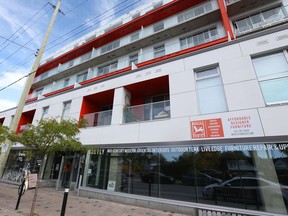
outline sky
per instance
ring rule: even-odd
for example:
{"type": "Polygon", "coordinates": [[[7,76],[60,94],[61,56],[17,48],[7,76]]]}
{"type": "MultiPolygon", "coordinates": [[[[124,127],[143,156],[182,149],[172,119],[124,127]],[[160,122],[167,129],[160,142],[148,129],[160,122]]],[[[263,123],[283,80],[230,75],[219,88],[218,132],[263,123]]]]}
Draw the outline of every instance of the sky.
{"type": "MultiPolygon", "coordinates": [[[[0,112],[17,106],[23,90],[26,80],[25,76],[30,73],[32,67],[35,60],[35,55],[42,42],[52,15],[54,10],[47,0],[10,0],[8,1],[2,1],[0,5],[0,112]]],[[[148,0],[62,0],[60,8],[64,15],[58,12],[56,20],[42,59],[55,51],[88,33],[100,26],[108,23],[116,17],[118,17],[150,1],[148,0]]],[[[51,4],[56,5],[58,0],[50,0],[51,4]]]]}

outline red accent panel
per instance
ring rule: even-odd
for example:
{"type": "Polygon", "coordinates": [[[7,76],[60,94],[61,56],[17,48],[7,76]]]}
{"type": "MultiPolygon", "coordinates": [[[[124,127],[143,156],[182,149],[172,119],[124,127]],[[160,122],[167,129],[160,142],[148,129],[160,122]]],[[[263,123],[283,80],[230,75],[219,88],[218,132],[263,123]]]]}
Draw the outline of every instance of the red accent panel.
{"type": "MultiPolygon", "coordinates": [[[[224,37],[217,40],[213,41],[197,46],[193,47],[183,50],[170,54],[154,59],[144,62],[137,64],[137,67],[141,67],[149,65],[158,62],[172,58],[198,50],[212,46],[228,41],[228,37],[224,37]]],[[[131,70],[131,66],[100,76],[84,81],[79,84],[84,85],[100,80],[119,74],[127,72],[131,70]]],[[[44,96],[47,97],[69,90],[74,88],[74,86],[70,86],[56,91],[45,94],[44,96]]],[[[26,100],[26,103],[30,102],[35,101],[38,99],[36,98],[31,98],[33,99],[26,100]]]]}
{"type": "Polygon", "coordinates": [[[218,3],[221,13],[223,24],[226,31],[227,33],[228,31],[232,40],[233,38],[234,40],[235,36],[233,32],[232,28],[230,24],[230,20],[228,15],[227,13],[226,6],[224,4],[224,0],[217,0],[218,2],[218,3]]]}
{"type": "Polygon", "coordinates": [[[18,133],[20,129],[20,126],[28,124],[31,124],[33,120],[35,113],[36,110],[32,110],[27,112],[22,113],[22,114],[19,121],[18,126],[16,130],[16,133],[18,133]]]}
{"type": "Polygon", "coordinates": [[[27,100],[26,99],[26,103],[32,102],[37,100],[37,97],[33,98],[31,98],[27,100]]]}
{"type": "Polygon", "coordinates": [[[51,92],[43,95],[43,96],[47,97],[58,94],[62,92],[65,92],[66,91],[74,88],[74,86],[68,86],[68,87],[61,89],[60,89],[56,91],[51,92]]]}
{"type": "Polygon", "coordinates": [[[0,125],[3,125],[5,118],[0,118],[0,125]]]}
{"type": "Polygon", "coordinates": [[[142,67],[154,63],[165,60],[178,56],[192,52],[198,50],[215,45],[228,41],[228,37],[224,37],[217,40],[213,41],[197,46],[193,47],[183,50],[170,54],[154,59],[144,62],[137,64],[137,67],[142,67]]]}
{"type": "Polygon", "coordinates": [[[93,46],[95,48],[102,46],[122,37],[140,29],[141,29],[141,26],[147,26],[157,22],[180,12],[200,3],[205,2],[205,0],[175,0],[145,14],[106,33],[78,47],[77,47],[70,51],[61,55],[42,65],[38,69],[36,75],[37,76],[57,66],[61,63],[62,64],[71,60],[88,52],[92,50],[93,46]]]}

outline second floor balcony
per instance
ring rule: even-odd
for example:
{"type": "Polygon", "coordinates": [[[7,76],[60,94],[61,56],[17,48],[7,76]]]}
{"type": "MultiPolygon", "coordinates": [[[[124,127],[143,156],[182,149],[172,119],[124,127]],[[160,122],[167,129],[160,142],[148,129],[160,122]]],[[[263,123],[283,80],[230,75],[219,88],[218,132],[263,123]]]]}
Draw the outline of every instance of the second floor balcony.
{"type": "Polygon", "coordinates": [[[110,125],[111,123],[112,114],[112,110],[106,110],[108,111],[97,112],[86,114],[82,117],[87,120],[88,124],[87,123],[87,127],[92,127],[99,126],[110,125]]]}
{"type": "Polygon", "coordinates": [[[162,119],[170,118],[170,100],[165,100],[167,101],[162,101],[153,103],[149,103],[135,106],[130,106],[125,108],[124,111],[124,123],[140,122],[147,121],[162,119]]]}

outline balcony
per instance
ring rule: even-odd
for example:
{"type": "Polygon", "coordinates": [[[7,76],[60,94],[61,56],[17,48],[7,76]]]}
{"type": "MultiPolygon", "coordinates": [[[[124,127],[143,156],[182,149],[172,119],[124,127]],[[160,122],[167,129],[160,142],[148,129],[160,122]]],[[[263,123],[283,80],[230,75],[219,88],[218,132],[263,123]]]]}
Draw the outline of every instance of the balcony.
{"type": "Polygon", "coordinates": [[[82,117],[87,120],[88,124],[87,127],[94,127],[98,126],[111,125],[112,111],[113,110],[106,110],[108,111],[97,112],[86,114],[82,117]]]}
{"type": "Polygon", "coordinates": [[[147,121],[157,120],[170,118],[170,100],[166,100],[166,101],[157,102],[153,103],[149,103],[141,105],[135,106],[130,106],[125,108],[124,111],[124,123],[140,122],[147,121]]]}
{"type": "Polygon", "coordinates": [[[245,34],[276,25],[280,23],[287,22],[288,20],[288,10],[287,12],[288,6],[284,6],[286,7],[280,7],[265,11],[245,18],[234,22],[236,36],[242,35],[245,34]]]}

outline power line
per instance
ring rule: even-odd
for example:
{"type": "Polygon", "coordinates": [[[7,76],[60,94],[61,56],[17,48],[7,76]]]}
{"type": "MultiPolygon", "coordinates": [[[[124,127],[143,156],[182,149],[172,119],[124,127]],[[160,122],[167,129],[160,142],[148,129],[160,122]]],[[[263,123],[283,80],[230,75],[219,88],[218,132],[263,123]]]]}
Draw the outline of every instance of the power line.
{"type": "MultiPolygon", "coordinates": [[[[6,40],[1,44],[0,48],[1,47],[8,41],[10,42],[14,42],[18,37],[18,36],[12,40],[12,37],[22,29],[24,29],[25,30],[20,33],[22,33],[26,31],[33,23],[25,29],[24,28],[24,26],[28,24],[36,15],[40,13],[40,11],[42,11],[47,4],[48,6],[48,3],[47,3],[39,10],[26,22],[19,28],[8,38],[3,38],[6,40]]],[[[43,15],[42,16],[38,18],[38,20],[34,21],[34,23],[39,20],[43,15]]],[[[7,47],[6,45],[5,47],[0,50],[1,51],[7,47]]]]}
{"type": "MultiPolygon", "coordinates": [[[[68,39],[69,39],[77,35],[99,23],[100,23],[105,20],[112,17],[121,12],[134,5],[143,0],[139,0],[129,5],[115,13],[97,22],[92,25],[85,28],[79,32],[75,34],[70,36],[68,39]]],[[[91,22],[97,18],[101,17],[101,16],[123,4],[129,0],[126,0],[118,4],[110,9],[95,17],[84,23],[76,28],[72,30],[60,37],[61,38],[74,31],[86,25],[91,22]]],[[[12,83],[0,89],[0,91],[1,91],[13,85],[18,82],[24,78],[28,76],[32,73],[34,73],[37,71],[34,71],[24,76],[12,83]]],[[[59,42],[55,45],[45,50],[48,50],[60,44],[60,43],[64,43],[63,42],[64,41],[59,42]]],[[[78,7],[86,1],[88,1],[89,0],[86,0],[82,3],[81,3],[75,8],[67,12],[66,14],[70,12],[78,7]]],[[[24,45],[24,46],[29,43],[31,42],[31,40],[35,39],[35,37],[32,39],[24,45]]],[[[59,38],[56,40],[52,41],[49,45],[58,40],[59,40],[59,38]]],[[[0,78],[4,76],[6,74],[3,74],[0,78]]],[[[24,47],[22,46],[21,47],[18,51],[22,48],[24,47]]],[[[58,20],[62,18],[62,17],[58,19],[58,20]]],[[[35,36],[38,37],[39,35],[35,36]]],[[[67,39],[68,38],[64,39],[67,40],[67,39]]],[[[16,70],[15,68],[14,72],[16,70]]],[[[29,61],[31,60],[30,58],[29,61]]],[[[0,63],[1,65],[1,61],[0,63]]],[[[27,64],[27,61],[26,62],[27,64]]]]}
{"type": "Polygon", "coordinates": [[[8,38],[6,38],[0,35],[0,38],[2,38],[7,41],[17,45],[21,47],[25,48],[33,52],[36,50],[32,50],[32,49],[22,45],[16,42],[11,40],[8,38]]]}

